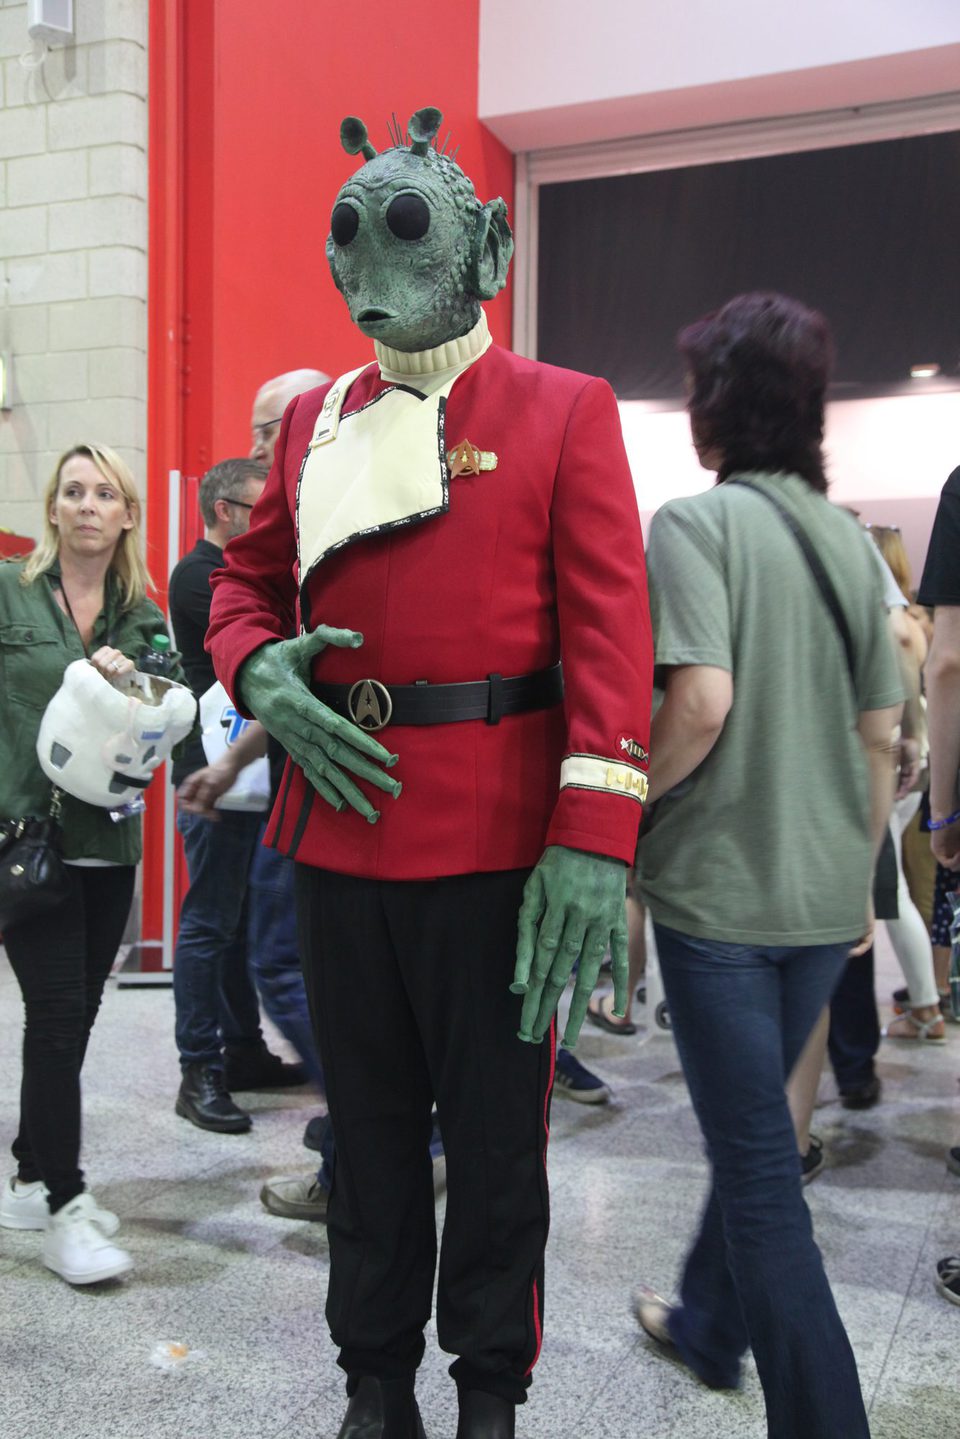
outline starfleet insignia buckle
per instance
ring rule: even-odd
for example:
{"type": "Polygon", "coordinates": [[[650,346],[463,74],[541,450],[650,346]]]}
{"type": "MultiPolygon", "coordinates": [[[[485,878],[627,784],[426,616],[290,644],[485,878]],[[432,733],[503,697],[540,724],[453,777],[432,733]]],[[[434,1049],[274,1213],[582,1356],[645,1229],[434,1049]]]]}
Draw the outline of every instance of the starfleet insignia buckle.
{"type": "Polygon", "coordinates": [[[473,446],[468,439],[464,440],[447,452],[447,460],[451,479],[463,475],[478,475],[483,471],[491,471],[497,468],[498,458],[495,453],[482,451],[473,446]]]}
{"type": "Polygon", "coordinates": [[[389,723],[392,715],[393,705],[388,689],[376,679],[365,679],[356,682],[350,690],[347,701],[347,707],[351,720],[359,727],[367,731],[379,731],[389,723]]]}

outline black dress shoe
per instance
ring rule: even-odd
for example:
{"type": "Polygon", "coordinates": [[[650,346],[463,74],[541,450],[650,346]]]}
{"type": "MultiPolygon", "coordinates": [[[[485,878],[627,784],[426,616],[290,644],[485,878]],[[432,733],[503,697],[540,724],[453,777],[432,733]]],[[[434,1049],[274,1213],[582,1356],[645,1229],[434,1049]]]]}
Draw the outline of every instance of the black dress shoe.
{"type": "Polygon", "coordinates": [[[483,1391],[472,1390],[464,1391],[459,1392],[459,1420],[456,1439],[515,1439],[515,1404],[497,1395],[483,1391]]]}
{"type": "Polygon", "coordinates": [[[298,1086],[307,1082],[307,1072],[302,1063],[287,1063],[268,1049],[264,1041],[226,1045],[225,1050],[225,1084],[229,1091],[252,1090],[298,1086]]]}
{"type": "Polygon", "coordinates": [[[306,1124],[303,1137],[303,1143],[305,1147],[318,1152],[322,1150],[323,1144],[330,1127],[331,1122],[328,1114],[314,1115],[306,1124]]]}
{"type": "Polygon", "coordinates": [[[412,1379],[386,1380],[365,1376],[360,1379],[348,1405],[337,1439],[426,1439],[425,1433],[415,1399],[412,1379]]]}
{"type": "Polygon", "coordinates": [[[196,1062],[185,1066],[175,1106],[176,1113],[203,1129],[226,1133],[243,1133],[248,1131],[252,1124],[251,1116],[236,1105],[225,1087],[223,1074],[219,1067],[196,1062]]]}
{"type": "Polygon", "coordinates": [[[843,1106],[849,1109],[866,1109],[872,1107],[879,1101],[881,1093],[881,1080],[875,1075],[862,1085],[840,1090],[840,1099],[843,1106]]]}

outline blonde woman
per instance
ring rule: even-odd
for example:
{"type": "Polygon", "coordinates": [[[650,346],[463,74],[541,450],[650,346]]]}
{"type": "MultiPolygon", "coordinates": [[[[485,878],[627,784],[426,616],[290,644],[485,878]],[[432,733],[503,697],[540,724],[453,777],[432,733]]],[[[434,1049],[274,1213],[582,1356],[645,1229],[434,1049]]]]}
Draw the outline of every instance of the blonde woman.
{"type": "MultiPolygon", "coordinates": [[[[79,1161],[81,1121],[80,1070],[105,983],[120,944],[133,896],[135,868],[142,852],[139,816],[114,822],[109,811],[63,795],[61,826],[71,888],[65,903],[7,928],[3,944],[22,991],[26,1014],[19,1132],[12,1147],[18,1170],[0,1192],[0,1227],[44,1230],[42,1261],[71,1284],[88,1284],[120,1275],[131,1267],[131,1257],[111,1240],[120,1222],[87,1191],[79,1161]]],[[[0,563],[0,818],[43,817],[50,809],[52,790],[37,761],[36,740],[43,711],[60,686],[67,665],[85,656],[110,682],[120,679],[165,624],[161,611],[146,596],[147,576],[139,537],[140,506],[131,472],[114,450],[82,443],[61,456],[44,496],[42,539],[26,560],[0,563]]]]}

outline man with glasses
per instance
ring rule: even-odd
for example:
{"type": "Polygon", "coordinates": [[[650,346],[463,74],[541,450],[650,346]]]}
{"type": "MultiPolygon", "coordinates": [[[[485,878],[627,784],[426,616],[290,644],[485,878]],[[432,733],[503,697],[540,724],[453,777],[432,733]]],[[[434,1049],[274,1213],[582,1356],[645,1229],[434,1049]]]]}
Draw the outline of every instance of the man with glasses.
{"type": "MultiPolygon", "coordinates": [[[[312,1036],[297,942],[292,860],[273,848],[259,847],[253,859],[250,883],[254,900],[251,956],[266,1011],[307,1062],[311,1077],[323,1093],[323,1079],[312,1036]],[[275,1014],[267,1000],[272,993],[285,1012],[275,1014]],[[269,943],[255,943],[256,934],[265,934],[270,923],[269,943]],[[303,1035],[302,1041],[290,1032],[293,1025],[303,1035]]],[[[321,1153],[319,1170],[270,1176],[261,1187],[260,1199],[267,1211],[284,1218],[325,1222],[335,1153],[330,1117],[324,1112],[311,1119],[305,1128],[304,1145],[321,1153]]],[[[252,445],[249,458],[267,467],[271,466],[284,409],[301,393],[329,382],[330,377],[316,370],[302,369],[284,373],[265,382],[255,396],[251,420],[252,445]]],[[[441,1138],[435,1125],[430,1146],[436,1190],[442,1190],[446,1178],[441,1138]]],[[[278,790],[287,755],[278,744],[268,739],[273,792],[278,790]]]]}
{"type": "MultiPolygon", "coordinates": [[[[173,767],[173,781],[178,787],[178,828],[183,838],[191,884],[182,904],[174,967],[176,1038],[183,1073],[175,1111],[199,1127],[225,1133],[243,1133],[251,1128],[251,1116],[235,1104],[229,1091],[304,1083],[306,1076],[303,1064],[286,1064],[268,1050],[260,1026],[259,1007],[248,964],[248,879],[263,825],[261,813],[213,810],[217,800],[232,787],[241,770],[265,752],[266,736],[260,725],[251,724],[217,763],[208,764],[200,739],[190,742],[173,767]]],[[[212,467],[200,482],[199,501],[205,527],[204,538],[174,567],[169,586],[171,618],[187,678],[198,699],[214,684],[214,670],[204,647],[211,603],[210,576],[221,565],[226,542],[248,530],[251,510],[262,492],[268,469],[246,458],[228,459],[212,467]]]]}
{"type": "Polygon", "coordinates": [[[258,390],[254,400],[251,421],[252,444],[249,458],[269,468],[271,464],[283,414],[288,404],[300,394],[329,382],[331,377],[315,369],[300,369],[281,374],[265,382],[258,390]]]}

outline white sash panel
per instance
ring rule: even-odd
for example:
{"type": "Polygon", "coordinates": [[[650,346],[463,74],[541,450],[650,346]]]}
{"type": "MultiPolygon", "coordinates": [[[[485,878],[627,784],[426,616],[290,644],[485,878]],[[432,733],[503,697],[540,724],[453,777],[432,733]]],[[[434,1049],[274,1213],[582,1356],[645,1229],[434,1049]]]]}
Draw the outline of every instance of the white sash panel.
{"type": "Polygon", "coordinates": [[[458,375],[429,397],[401,386],[384,391],[359,410],[341,414],[345,393],[358,371],[335,382],[330,393],[338,392],[333,405],[325,405],[318,417],[297,485],[297,539],[301,587],[324,557],[348,543],[400,525],[440,514],[448,508],[448,484],[445,452],[444,413],[446,400],[458,375]]]}

